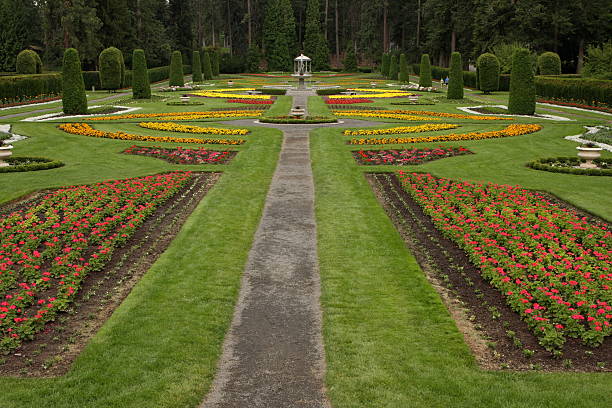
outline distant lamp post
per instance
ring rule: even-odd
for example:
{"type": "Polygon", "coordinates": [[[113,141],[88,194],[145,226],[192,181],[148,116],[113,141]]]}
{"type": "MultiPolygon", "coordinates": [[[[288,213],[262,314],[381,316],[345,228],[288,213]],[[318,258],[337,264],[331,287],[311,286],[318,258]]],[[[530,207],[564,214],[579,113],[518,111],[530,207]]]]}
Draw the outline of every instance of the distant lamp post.
{"type": "Polygon", "coordinates": [[[301,54],[296,58],[294,60],[294,74],[291,76],[297,77],[299,81],[298,89],[305,89],[305,85],[304,82],[305,78],[313,76],[311,75],[312,68],[312,60],[308,57],[302,54],[301,54]]]}

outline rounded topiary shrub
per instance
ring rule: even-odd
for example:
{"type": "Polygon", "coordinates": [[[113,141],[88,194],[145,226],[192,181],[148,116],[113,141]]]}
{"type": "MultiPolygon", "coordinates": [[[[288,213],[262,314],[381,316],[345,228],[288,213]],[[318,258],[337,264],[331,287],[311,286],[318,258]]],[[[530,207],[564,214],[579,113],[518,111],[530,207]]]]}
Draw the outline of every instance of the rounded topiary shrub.
{"type": "Polygon", "coordinates": [[[508,105],[508,109],[511,114],[533,115],[535,111],[535,86],[530,51],[524,48],[519,48],[513,53],[510,86],[510,92],[508,105]]]}
{"type": "Polygon", "coordinates": [[[202,63],[202,67],[203,79],[206,80],[211,80],[213,77],[211,61],[209,52],[205,52],[204,55],[202,63]]]}
{"type": "Polygon", "coordinates": [[[200,56],[200,54],[197,50],[193,52],[192,65],[192,78],[193,82],[201,82],[202,80],[202,64],[200,56]]]}
{"type": "Polygon", "coordinates": [[[405,53],[400,55],[399,64],[399,78],[398,78],[400,82],[408,82],[409,80],[409,75],[406,57],[405,53]]]}
{"type": "Polygon", "coordinates": [[[451,55],[450,67],[449,76],[449,81],[447,93],[447,99],[463,99],[464,95],[463,82],[463,75],[461,54],[458,52],[453,52],[451,55]]]}
{"type": "Polygon", "coordinates": [[[381,74],[383,77],[387,77],[389,73],[390,57],[390,55],[386,53],[385,52],[382,56],[381,70],[381,74]]]}
{"type": "Polygon", "coordinates": [[[421,60],[419,75],[419,86],[424,87],[432,87],[432,79],[430,59],[428,54],[423,54],[421,60]]]}
{"type": "Polygon", "coordinates": [[[34,51],[30,50],[23,50],[17,55],[16,62],[16,70],[17,74],[33,74],[40,73],[37,70],[37,59],[38,55],[34,51]]]}
{"type": "Polygon", "coordinates": [[[538,65],[539,75],[561,75],[561,62],[560,58],[558,54],[553,52],[545,52],[539,56],[537,61],[538,65]]]}
{"type": "Polygon", "coordinates": [[[182,55],[180,51],[174,51],[172,54],[170,66],[169,86],[177,86],[181,87],[184,86],[184,79],[182,59],[182,55]]]}
{"type": "Polygon", "coordinates": [[[35,51],[34,55],[36,62],[36,74],[42,74],[43,72],[43,63],[39,55],[35,51]]]}
{"type": "Polygon", "coordinates": [[[111,90],[116,90],[122,87],[124,71],[123,64],[123,57],[121,51],[114,47],[109,47],[101,52],[99,56],[99,65],[100,81],[102,89],[111,90]]]}
{"type": "Polygon", "coordinates": [[[87,100],[85,92],[84,82],[81,68],[81,64],[77,49],[70,48],[65,50],[63,62],[62,77],[63,95],[62,99],[63,103],[63,112],[66,114],[87,114],[87,100]]]}
{"type": "Polygon", "coordinates": [[[397,80],[398,78],[398,60],[396,55],[391,55],[389,69],[389,73],[388,78],[392,80],[397,80]]]}
{"type": "Polygon", "coordinates": [[[133,51],[132,65],[132,90],[134,99],[151,99],[151,92],[150,81],[147,66],[145,52],[141,49],[137,49],[133,51]]]}
{"type": "Polygon", "coordinates": [[[499,88],[500,64],[498,59],[493,53],[485,53],[480,55],[477,62],[478,88],[486,94],[498,90],[499,88]]]}

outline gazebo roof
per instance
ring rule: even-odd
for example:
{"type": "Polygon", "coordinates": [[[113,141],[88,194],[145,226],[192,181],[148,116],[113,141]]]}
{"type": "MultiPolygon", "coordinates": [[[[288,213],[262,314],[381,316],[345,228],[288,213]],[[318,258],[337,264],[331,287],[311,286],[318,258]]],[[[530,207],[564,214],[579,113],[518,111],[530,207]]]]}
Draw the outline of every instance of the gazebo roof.
{"type": "Polygon", "coordinates": [[[295,61],[310,61],[312,60],[308,57],[302,54],[299,55],[299,56],[295,58],[295,61]]]}

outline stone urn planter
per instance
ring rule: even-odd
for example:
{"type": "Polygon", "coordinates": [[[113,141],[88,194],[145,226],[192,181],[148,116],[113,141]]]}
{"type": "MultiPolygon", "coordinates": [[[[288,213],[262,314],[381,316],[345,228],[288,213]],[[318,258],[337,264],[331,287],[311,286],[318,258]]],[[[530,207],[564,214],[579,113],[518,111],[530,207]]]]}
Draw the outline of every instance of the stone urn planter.
{"type": "Polygon", "coordinates": [[[299,106],[295,106],[297,107],[292,108],[290,112],[290,115],[293,117],[300,119],[305,115],[305,109],[304,109],[299,106]]]}
{"type": "Polygon", "coordinates": [[[190,101],[190,97],[186,95],[184,95],[180,97],[180,101],[184,103],[188,103],[190,101]]]}
{"type": "Polygon", "coordinates": [[[599,147],[593,144],[589,144],[576,147],[578,151],[577,156],[587,161],[585,163],[581,163],[579,167],[589,169],[594,169],[599,168],[593,162],[594,159],[600,158],[601,154],[602,148],[599,147]]]}
{"type": "Polygon", "coordinates": [[[9,166],[9,163],[5,162],[4,160],[8,158],[12,155],[12,151],[13,147],[12,145],[0,145],[0,167],[5,167],[9,166]]]}

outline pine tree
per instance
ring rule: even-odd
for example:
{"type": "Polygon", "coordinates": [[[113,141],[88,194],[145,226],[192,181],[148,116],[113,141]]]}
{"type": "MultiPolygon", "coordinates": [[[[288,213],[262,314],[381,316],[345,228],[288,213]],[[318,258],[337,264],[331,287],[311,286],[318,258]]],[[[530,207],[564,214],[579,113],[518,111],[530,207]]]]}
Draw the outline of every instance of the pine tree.
{"type": "Polygon", "coordinates": [[[88,64],[93,68],[102,47],[97,35],[102,23],[97,16],[95,7],[86,4],[86,0],[70,0],[70,6],[62,9],[62,14],[61,23],[64,30],[63,38],[64,46],[76,48],[84,64],[88,64]]]}
{"type": "Polygon", "coordinates": [[[206,80],[212,80],[213,76],[212,74],[212,70],[209,52],[205,52],[204,54],[203,61],[203,79],[206,80]]]}
{"type": "Polygon", "coordinates": [[[198,51],[194,51],[193,53],[192,62],[192,78],[193,82],[201,82],[203,78],[202,75],[202,62],[200,57],[200,53],[198,51]]]}
{"type": "Polygon", "coordinates": [[[419,73],[419,87],[432,87],[432,79],[430,59],[428,54],[423,54],[421,60],[420,68],[419,73]]]}
{"type": "Polygon", "coordinates": [[[194,38],[192,26],[194,14],[191,5],[191,0],[169,0],[169,20],[171,24],[170,28],[171,38],[175,49],[181,51],[181,54],[185,59],[184,63],[189,63],[188,59],[194,44],[194,38]]]}
{"type": "Polygon", "coordinates": [[[63,103],[63,112],[68,115],[87,114],[87,100],[79,56],[77,50],[73,48],[69,48],[65,52],[64,56],[62,73],[63,93],[62,99],[63,103]]]}
{"type": "Polygon", "coordinates": [[[535,91],[534,76],[531,61],[531,55],[529,50],[524,48],[515,50],[513,57],[512,63],[508,109],[511,114],[533,115],[535,111],[535,91]]]}
{"type": "Polygon", "coordinates": [[[409,80],[409,75],[406,57],[406,55],[402,53],[400,56],[399,65],[399,81],[402,82],[408,82],[409,80]]]}
{"type": "Polygon", "coordinates": [[[169,77],[170,75],[169,82],[169,86],[177,86],[181,87],[184,86],[183,62],[181,52],[179,51],[174,51],[172,54],[170,68],[169,77]]]}
{"type": "Polygon", "coordinates": [[[0,71],[14,71],[16,64],[16,59],[19,52],[36,43],[40,35],[40,25],[37,7],[33,0],[0,0],[0,71]]]}
{"type": "Polygon", "coordinates": [[[101,52],[99,56],[99,61],[100,81],[102,89],[111,90],[116,90],[122,87],[124,74],[122,51],[114,47],[109,47],[101,52]]]}
{"type": "Polygon", "coordinates": [[[134,27],[132,23],[130,11],[127,0],[98,0],[97,13],[102,23],[98,36],[103,46],[107,47],[114,46],[129,54],[131,54],[134,43],[135,37],[134,27]]]}
{"type": "Polygon", "coordinates": [[[313,70],[318,70],[327,69],[329,66],[329,53],[326,42],[321,29],[319,0],[308,0],[306,16],[304,43],[304,53],[312,58],[313,70]]]}
{"type": "Polygon", "coordinates": [[[389,73],[388,77],[390,80],[394,80],[394,81],[398,79],[398,62],[396,54],[392,54],[390,58],[389,73]]]}
{"type": "Polygon", "coordinates": [[[263,42],[265,51],[265,55],[268,63],[268,70],[273,71],[291,71],[293,63],[293,55],[295,48],[295,19],[293,10],[290,0],[268,0],[265,15],[263,29],[263,42]]]}
{"type": "Polygon", "coordinates": [[[137,49],[133,51],[132,64],[132,73],[133,77],[132,82],[133,99],[151,99],[151,90],[145,53],[143,49],[137,49]]]}
{"type": "Polygon", "coordinates": [[[463,82],[463,71],[462,66],[461,55],[458,51],[451,54],[451,59],[449,77],[449,81],[447,93],[447,99],[463,99],[464,95],[463,82]]]}

